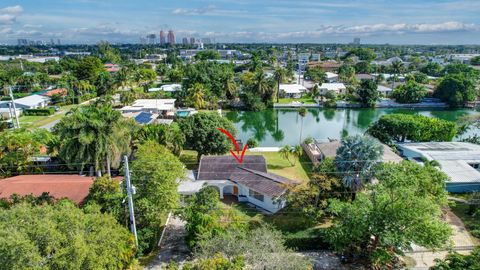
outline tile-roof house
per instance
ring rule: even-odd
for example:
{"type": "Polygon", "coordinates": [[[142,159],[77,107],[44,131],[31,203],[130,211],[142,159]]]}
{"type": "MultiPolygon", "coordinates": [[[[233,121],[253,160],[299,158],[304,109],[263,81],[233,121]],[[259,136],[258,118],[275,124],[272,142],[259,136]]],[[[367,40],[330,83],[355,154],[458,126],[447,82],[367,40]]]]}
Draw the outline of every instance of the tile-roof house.
{"type": "Polygon", "coordinates": [[[0,198],[8,199],[15,194],[22,196],[30,195],[39,196],[45,192],[57,199],[67,198],[78,204],[82,204],[88,195],[90,187],[91,187],[95,178],[77,175],[20,175],[0,180],[0,198]]]}
{"type": "Polygon", "coordinates": [[[298,184],[297,181],[291,180],[278,175],[267,172],[267,167],[265,158],[261,156],[248,155],[244,157],[242,164],[237,163],[233,156],[202,156],[200,162],[196,181],[200,181],[205,184],[217,187],[219,190],[221,199],[226,195],[231,195],[236,196],[239,202],[248,202],[269,212],[274,213],[286,206],[286,200],[283,196],[289,187],[298,184]]]}

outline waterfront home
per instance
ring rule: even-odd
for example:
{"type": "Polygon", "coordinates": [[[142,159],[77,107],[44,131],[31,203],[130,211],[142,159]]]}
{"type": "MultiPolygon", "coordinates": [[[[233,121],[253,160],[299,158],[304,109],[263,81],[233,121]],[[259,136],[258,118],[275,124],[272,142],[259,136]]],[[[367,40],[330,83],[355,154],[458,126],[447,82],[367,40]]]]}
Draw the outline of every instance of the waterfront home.
{"type": "MultiPolygon", "coordinates": [[[[47,107],[50,101],[50,98],[45,96],[34,94],[36,95],[32,95],[21,98],[15,99],[15,101],[14,101],[16,109],[39,109],[47,107]]],[[[8,108],[11,103],[11,101],[2,101],[4,102],[0,102],[0,108],[8,108]]]]}
{"type": "Polygon", "coordinates": [[[382,85],[378,85],[377,87],[377,91],[382,95],[386,97],[391,95],[393,91],[392,88],[387,87],[382,85]]]}
{"type": "Polygon", "coordinates": [[[181,84],[167,84],[165,85],[160,86],[162,87],[150,88],[149,87],[148,92],[156,92],[160,91],[169,92],[171,93],[181,91],[182,87],[181,84]]]}
{"type": "Polygon", "coordinates": [[[321,83],[323,84],[319,85],[319,91],[320,95],[325,95],[327,92],[332,91],[336,93],[337,94],[345,94],[346,92],[346,86],[342,83],[321,83]]]}
{"type": "Polygon", "coordinates": [[[175,111],[175,99],[137,99],[132,105],[126,106],[119,110],[123,113],[132,113],[141,112],[156,113],[163,117],[174,117],[175,111]]]}
{"type": "Polygon", "coordinates": [[[449,176],[450,180],[446,184],[447,191],[457,193],[480,191],[480,145],[463,142],[424,142],[420,143],[401,143],[396,146],[403,156],[410,160],[423,164],[424,161],[436,161],[440,165],[438,168],[449,176]]]}
{"type": "Polygon", "coordinates": [[[290,98],[300,98],[307,90],[303,85],[299,84],[280,84],[279,88],[280,90],[280,96],[290,98]]]}
{"type": "Polygon", "coordinates": [[[202,156],[195,179],[180,183],[179,192],[184,195],[190,195],[199,191],[204,185],[217,187],[221,199],[248,203],[270,213],[275,213],[286,206],[286,201],[285,194],[289,187],[297,185],[297,181],[291,180],[278,175],[267,172],[266,160],[263,156],[255,155],[245,155],[243,161],[240,165],[233,156],[202,156]]]}
{"type": "Polygon", "coordinates": [[[88,195],[90,187],[91,187],[95,178],[77,175],[68,175],[57,174],[53,175],[20,175],[0,180],[0,198],[9,200],[12,195],[24,196],[28,195],[39,196],[46,192],[51,196],[57,199],[67,198],[78,204],[82,204],[88,195]]]}

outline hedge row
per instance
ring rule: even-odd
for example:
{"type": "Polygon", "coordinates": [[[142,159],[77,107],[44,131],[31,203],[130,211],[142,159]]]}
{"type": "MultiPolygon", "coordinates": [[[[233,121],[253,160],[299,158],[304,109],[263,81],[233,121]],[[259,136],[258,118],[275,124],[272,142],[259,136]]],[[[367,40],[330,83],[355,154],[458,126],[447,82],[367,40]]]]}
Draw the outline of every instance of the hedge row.
{"type": "Polygon", "coordinates": [[[43,109],[27,109],[23,111],[23,115],[30,116],[48,116],[54,114],[55,111],[54,108],[45,108],[43,109]]]}

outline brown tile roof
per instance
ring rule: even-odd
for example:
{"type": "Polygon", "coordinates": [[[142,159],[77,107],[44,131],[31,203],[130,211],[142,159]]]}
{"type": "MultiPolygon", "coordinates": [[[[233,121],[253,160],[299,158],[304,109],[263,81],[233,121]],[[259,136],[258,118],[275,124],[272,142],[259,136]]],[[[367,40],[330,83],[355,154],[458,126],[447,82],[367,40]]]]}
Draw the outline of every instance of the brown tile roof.
{"type": "MultiPolygon", "coordinates": [[[[240,164],[236,161],[234,157],[229,155],[230,156],[202,156],[200,161],[197,180],[227,180],[240,164]]],[[[263,172],[267,172],[266,162],[264,156],[254,155],[245,155],[241,167],[242,167],[259,171],[263,172]]]]}
{"type": "Polygon", "coordinates": [[[238,167],[238,169],[230,176],[229,180],[236,183],[241,184],[256,191],[271,197],[277,197],[282,195],[286,190],[290,186],[298,184],[297,182],[275,174],[248,169],[246,168],[238,167]]]}
{"type": "Polygon", "coordinates": [[[56,94],[58,94],[62,96],[68,95],[67,94],[67,89],[63,88],[57,88],[59,89],[55,89],[47,91],[42,95],[46,96],[51,97],[56,94]]]}
{"type": "Polygon", "coordinates": [[[0,180],[0,198],[8,199],[11,195],[16,194],[21,196],[30,195],[39,196],[44,192],[48,192],[52,196],[58,199],[67,198],[78,204],[82,203],[88,195],[89,189],[93,183],[94,179],[95,178],[76,175],[20,175],[0,180]]]}

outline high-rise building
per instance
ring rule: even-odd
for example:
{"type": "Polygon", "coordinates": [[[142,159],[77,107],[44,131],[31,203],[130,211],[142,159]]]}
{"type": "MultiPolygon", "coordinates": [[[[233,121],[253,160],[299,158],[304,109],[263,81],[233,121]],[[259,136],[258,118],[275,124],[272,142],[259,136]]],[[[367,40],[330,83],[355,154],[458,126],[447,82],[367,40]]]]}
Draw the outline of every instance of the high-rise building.
{"type": "Polygon", "coordinates": [[[196,43],[196,41],[194,37],[190,37],[190,44],[192,44],[192,45],[196,43]]]}
{"type": "Polygon", "coordinates": [[[61,43],[60,39],[57,39],[57,45],[61,45],[61,43]]]}
{"type": "Polygon", "coordinates": [[[359,37],[355,37],[353,41],[353,44],[358,45],[360,45],[360,38],[359,37]]]}
{"type": "Polygon", "coordinates": [[[26,39],[19,39],[17,40],[18,42],[18,46],[24,46],[28,45],[28,40],[26,39]]]}
{"type": "Polygon", "coordinates": [[[154,34],[151,34],[147,35],[147,38],[148,44],[152,45],[155,44],[156,35],[154,34]]]}
{"type": "Polygon", "coordinates": [[[182,40],[182,44],[184,45],[188,45],[189,43],[189,41],[187,37],[184,37],[182,40]]]}
{"type": "Polygon", "coordinates": [[[160,32],[160,37],[159,35],[160,41],[160,45],[164,45],[166,42],[165,33],[162,29],[160,32]]]}
{"type": "Polygon", "coordinates": [[[169,44],[174,45],[176,42],[175,34],[174,34],[173,30],[169,30],[168,32],[167,39],[169,44]]]}

